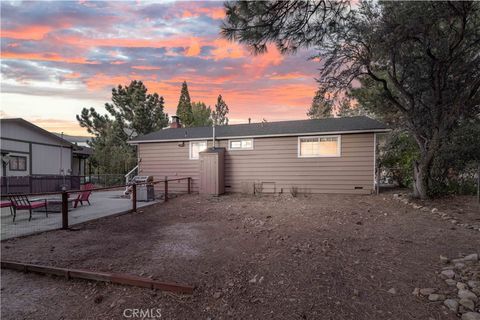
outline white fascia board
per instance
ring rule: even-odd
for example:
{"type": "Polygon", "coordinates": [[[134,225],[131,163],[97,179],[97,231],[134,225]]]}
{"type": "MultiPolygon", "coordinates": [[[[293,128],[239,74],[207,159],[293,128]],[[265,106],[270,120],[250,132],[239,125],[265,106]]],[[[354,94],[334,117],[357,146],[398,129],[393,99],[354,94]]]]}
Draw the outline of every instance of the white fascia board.
{"type": "MultiPolygon", "coordinates": [[[[375,133],[390,132],[392,129],[375,129],[373,130],[362,130],[342,131],[320,132],[298,133],[281,134],[259,135],[232,136],[216,137],[216,140],[242,139],[251,138],[259,138],[282,137],[310,136],[321,135],[339,135],[344,134],[367,133],[375,133]]],[[[170,142],[195,141],[200,141],[211,138],[209,137],[202,137],[200,138],[194,138],[172,139],[144,140],[136,141],[128,141],[127,143],[134,145],[138,144],[147,143],[170,142]]]]}

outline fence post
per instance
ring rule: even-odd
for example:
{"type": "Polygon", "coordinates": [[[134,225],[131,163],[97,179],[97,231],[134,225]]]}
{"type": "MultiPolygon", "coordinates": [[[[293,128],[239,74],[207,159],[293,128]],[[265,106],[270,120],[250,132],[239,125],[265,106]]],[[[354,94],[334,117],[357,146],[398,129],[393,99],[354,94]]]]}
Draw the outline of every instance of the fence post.
{"type": "Polygon", "coordinates": [[[191,192],[191,179],[189,176],[187,179],[187,191],[189,195],[191,192]]]}
{"type": "Polygon", "coordinates": [[[62,229],[68,229],[68,194],[66,191],[62,191],[62,229]]]}
{"type": "Polygon", "coordinates": [[[137,190],[136,185],[134,182],[132,185],[132,210],[133,212],[137,212],[137,190]]]}
{"type": "Polygon", "coordinates": [[[164,201],[167,202],[168,200],[168,178],[169,177],[165,176],[164,185],[164,201]]]}

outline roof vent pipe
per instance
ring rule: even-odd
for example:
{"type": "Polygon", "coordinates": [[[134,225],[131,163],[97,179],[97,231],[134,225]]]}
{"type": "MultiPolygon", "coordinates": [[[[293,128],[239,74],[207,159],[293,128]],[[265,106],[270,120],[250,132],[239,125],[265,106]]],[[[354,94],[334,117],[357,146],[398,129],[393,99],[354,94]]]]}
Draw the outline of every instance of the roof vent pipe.
{"type": "Polygon", "coordinates": [[[212,128],[213,134],[212,132],[213,142],[213,149],[215,149],[215,124],[213,124],[212,128]]]}

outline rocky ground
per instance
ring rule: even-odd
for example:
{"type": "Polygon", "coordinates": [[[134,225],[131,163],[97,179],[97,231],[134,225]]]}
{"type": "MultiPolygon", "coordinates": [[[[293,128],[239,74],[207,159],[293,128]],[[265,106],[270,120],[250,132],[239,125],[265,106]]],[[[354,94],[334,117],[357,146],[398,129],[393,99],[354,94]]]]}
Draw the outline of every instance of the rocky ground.
{"type": "MultiPolygon", "coordinates": [[[[288,195],[263,197],[228,195],[217,198],[204,198],[196,195],[179,197],[165,204],[159,204],[140,213],[105,219],[87,224],[79,231],[56,231],[0,243],[2,259],[56,266],[104,271],[123,272],[197,286],[193,296],[183,296],[137,288],[44,276],[1,270],[1,319],[121,319],[133,309],[151,310],[152,318],[160,312],[162,319],[366,319],[459,319],[461,305],[457,283],[466,284],[465,290],[475,293],[462,272],[441,261],[440,256],[455,258],[477,253],[480,246],[480,232],[453,224],[440,216],[394,199],[392,194],[376,196],[314,195],[292,197],[288,195]],[[453,270],[455,286],[442,278],[441,271],[453,270]],[[444,301],[448,298],[459,302],[457,313],[444,301]],[[433,287],[435,292],[424,295],[419,290],[433,287]],[[430,294],[443,294],[445,299],[429,299],[430,294]]],[[[480,214],[477,207],[468,204],[463,214],[473,218],[480,214]]],[[[459,262],[465,264],[467,274],[471,263],[459,262]]],[[[474,201],[473,197],[462,199],[466,202],[474,201]]],[[[442,212],[452,209],[446,205],[442,212]]]]}
{"type": "Polygon", "coordinates": [[[442,289],[432,288],[415,288],[413,292],[414,296],[422,296],[426,298],[431,302],[442,302],[451,311],[457,314],[463,320],[480,320],[480,265],[479,256],[476,252],[462,257],[451,259],[445,256],[440,256],[440,261],[445,264],[438,276],[446,281],[447,287],[442,289]]]}
{"type": "Polygon", "coordinates": [[[467,196],[459,196],[455,197],[451,196],[433,200],[426,200],[410,199],[408,192],[396,192],[398,193],[389,192],[393,197],[393,199],[401,202],[406,205],[410,205],[414,209],[418,210],[417,212],[425,213],[435,215],[442,219],[447,221],[457,226],[478,231],[480,231],[480,204],[471,197],[467,196]]]}

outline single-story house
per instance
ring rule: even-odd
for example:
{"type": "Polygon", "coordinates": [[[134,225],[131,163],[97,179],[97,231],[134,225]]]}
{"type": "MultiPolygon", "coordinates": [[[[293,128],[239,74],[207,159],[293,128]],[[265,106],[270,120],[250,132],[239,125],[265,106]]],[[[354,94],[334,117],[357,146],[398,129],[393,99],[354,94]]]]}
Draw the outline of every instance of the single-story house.
{"type": "Polygon", "coordinates": [[[3,192],[53,191],[58,190],[61,184],[65,185],[67,188],[79,186],[80,178],[76,179],[78,183],[71,183],[70,179],[65,180],[64,176],[73,176],[84,172],[83,164],[87,155],[83,149],[60,137],[37,126],[21,118],[0,119],[0,147],[2,167],[0,171],[3,192]],[[28,177],[35,177],[35,183],[32,187],[32,180],[28,177]],[[19,178],[14,181],[9,178],[19,178]],[[13,188],[14,183],[18,186],[13,188]]]}
{"type": "Polygon", "coordinates": [[[199,191],[199,162],[201,152],[211,147],[224,148],[223,172],[221,176],[226,192],[248,192],[247,190],[261,190],[266,193],[294,192],[305,193],[337,193],[370,194],[375,188],[376,146],[377,134],[390,131],[385,125],[368,117],[361,116],[357,117],[255,123],[208,127],[198,127],[182,128],[176,116],[170,128],[134,138],[129,142],[138,146],[139,175],[153,175],[155,180],[163,180],[166,175],[170,178],[181,177],[193,177],[193,191],[199,191]]]}

